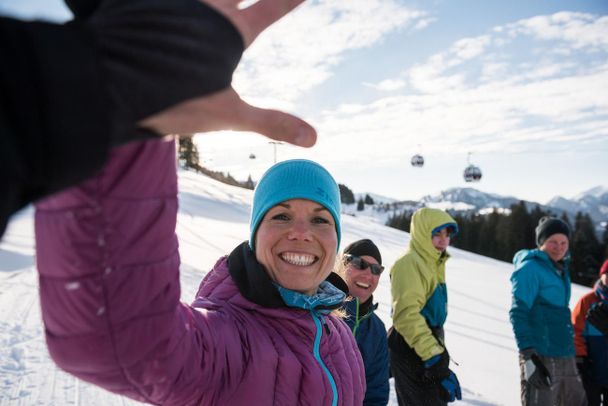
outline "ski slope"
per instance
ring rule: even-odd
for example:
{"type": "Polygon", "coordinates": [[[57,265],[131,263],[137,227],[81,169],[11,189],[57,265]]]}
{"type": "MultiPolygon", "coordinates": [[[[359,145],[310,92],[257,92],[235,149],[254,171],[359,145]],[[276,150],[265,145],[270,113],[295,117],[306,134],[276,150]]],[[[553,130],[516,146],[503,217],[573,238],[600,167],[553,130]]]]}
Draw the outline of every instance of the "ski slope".
{"type": "MultiPolygon", "coordinates": [[[[134,405],[139,403],[110,393],[76,379],[58,369],[49,358],[45,345],[37,292],[38,282],[34,259],[33,212],[31,206],[13,218],[0,246],[0,405],[88,405],[93,406],[134,405]]],[[[452,257],[447,263],[447,276],[449,291],[449,314],[446,326],[446,342],[452,357],[458,364],[453,366],[463,388],[463,405],[519,405],[519,388],[517,352],[508,317],[510,302],[510,276],[513,265],[456,249],[449,248],[452,257]]],[[[180,171],[180,208],[177,233],[180,239],[182,300],[188,302],[192,300],[202,278],[220,256],[230,252],[237,244],[248,238],[248,223],[252,192],[222,184],[192,172],[180,171]]],[[[404,252],[409,240],[409,234],[381,225],[374,218],[343,215],[343,246],[357,239],[370,238],[380,246],[384,265],[388,267],[404,252]]],[[[375,297],[379,303],[378,314],[389,328],[390,324],[390,285],[388,271],[381,278],[375,297]]],[[[573,284],[571,307],[587,289],[573,284]]],[[[390,405],[398,405],[392,388],[390,405]]]]}

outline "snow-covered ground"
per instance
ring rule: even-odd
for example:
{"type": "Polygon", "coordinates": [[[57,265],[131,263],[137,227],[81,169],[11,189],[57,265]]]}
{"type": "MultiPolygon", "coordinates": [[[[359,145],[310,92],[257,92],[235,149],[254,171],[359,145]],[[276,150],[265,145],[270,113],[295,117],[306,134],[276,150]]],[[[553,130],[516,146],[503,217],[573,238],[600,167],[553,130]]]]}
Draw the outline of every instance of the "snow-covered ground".
{"type": "MultiPolygon", "coordinates": [[[[0,405],[98,405],[103,406],[139,404],[77,380],[57,368],[49,358],[44,341],[37,290],[38,282],[35,268],[32,209],[28,208],[14,217],[0,245],[0,405]]],[[[519,405],[517,352],[509,321],[511,264],[451,248],[452,257],[446,265],[449,290],[449,315],[446,327],[446,341],[452,357],[459,365],[453,367],[463,387],[463,405],[519,405]]],[[[180,209],[178,224],[182,261],[182,300],[191,301],[201,279],[219,257],[248,237],[248,220],[252,192],[218,183],[206,177],[189,172],[180,172],[180,209]]],[[[377,219],[360,214],[356,216],[343,215],[343,246],[359,238],[371,238],[379,245],[387,268],[404,252],[409,240],[409,234],[382,225],[377,219]]],[[[382,277],[375,296],[380,305],[378,311],[386,326],[390,327],[390,285],[387,271],[382,277]]],[[[571,306],[588,289],[573,285],[571,306]]],[[[391,391],[391,405],[397,405],[395,394],[391,391]]]]}

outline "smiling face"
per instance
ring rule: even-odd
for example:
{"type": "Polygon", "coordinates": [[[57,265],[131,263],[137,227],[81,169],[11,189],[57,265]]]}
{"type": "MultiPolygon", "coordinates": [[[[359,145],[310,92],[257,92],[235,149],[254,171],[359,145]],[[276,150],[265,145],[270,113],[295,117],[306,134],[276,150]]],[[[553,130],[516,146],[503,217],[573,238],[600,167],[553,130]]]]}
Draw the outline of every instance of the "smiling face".
{"type": "MultiPolygon", "coordinates": [[[[346,282],[348,286],[350,295],[357,298],[362,302],[367,301],[376,289],[379,281],[380,275],[373,275],[369,266],[363,270],[357,268],[351,263],[346,264],[346,282]]],[[[365,255],[360,258],[371,264],[378,264],[378,261],[374,257],[365,255]]]]}
{"type": "Polygon", "coordinates": [[[451,233],[449,227],[446,227],[436,232],[432,236],[432,242],[433,246],[437,251],[442,252],[446,250],[450,243],[450,235],[451,233]]]}
{"type": "Polygon", "coordinates": [[[263,265],[272,280],[285,288],[309,295],[316,293],[319,285],[331,272],[334,266],[337,249],[337,234],[334,218],[323,206],[315,202],[303,199],[291,199],[278,204],[270,209],[264,216],[257,230],[255,238],[255,255],[259,263],[263,265]]]}
{"type": "Polygon", "coordinates": [[[562,260],[565,256],[568,251],[569,245],[569,241],[567,236],[563,234],[554,234],[547,238],[539,250],[543,251],[555,262],[562,260]]]}

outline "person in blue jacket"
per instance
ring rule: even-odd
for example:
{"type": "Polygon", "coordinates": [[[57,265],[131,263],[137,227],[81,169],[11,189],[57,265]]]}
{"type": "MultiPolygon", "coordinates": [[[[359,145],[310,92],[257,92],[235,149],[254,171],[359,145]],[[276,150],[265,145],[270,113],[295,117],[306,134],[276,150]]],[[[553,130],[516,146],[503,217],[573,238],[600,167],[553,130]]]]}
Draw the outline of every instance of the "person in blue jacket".
{"type": "Polygon", "coordinates": [[[521,398],[523,406],[534,405],[564,405],[573,406],[586,405],[586,398],[581,379],[576,366],[574,342],[574,333],[569,306],[571,287],[568,267],[569,259],[568,255],[570,232],[569,226],[562,220],[548,216],[541,218],[535,230],[538,249],[521,250],[515,254],[513,261],[515,270],[511,277],[512,287],[512,306],[510,310],[510,318],[520,355],[521,398]]]}
{"type": "Polygon", "coordinates": [[[382,321],[374,312],[379,304],[373,304],[373,293],[377,287],[383,269],[380,251],[370,239],[362,239],[352,243],[344,249],[345,277],[352,300],[348,301],[345,307],[347,315],[346,321],[354,335],[363,359],[367,386],[363,406],[370,406],[387,405],[389,398],[389,359],[386,328],[382,321]]]}

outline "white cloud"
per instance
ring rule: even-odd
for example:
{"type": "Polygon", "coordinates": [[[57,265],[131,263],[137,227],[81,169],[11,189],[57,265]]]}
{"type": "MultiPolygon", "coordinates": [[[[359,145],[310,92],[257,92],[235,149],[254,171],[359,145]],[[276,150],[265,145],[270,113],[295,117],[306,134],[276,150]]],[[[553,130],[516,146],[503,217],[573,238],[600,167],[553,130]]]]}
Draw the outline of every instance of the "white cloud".
{"type": "Polygon", "coordinates": [[[377,90],[384,91],[392,91],[400,89],[404,87],[406,83],[402,80],[398,79],[387,79],[376,83],[372,83],[364,82],[363,84],[368,87],[373,88],[377,90]]]}
{"type": "Polygon", "coordinates": [[[544,16],[538,16],[528,19],[522,20],[506,26],[507,30],[511,36],[526,35],[544,40],[557,40],[567,42],[574,48],[592,47],[601,49],[605,52],[608,48],[608,16],[599,17],[590,14],[573,12],[561,12],[552,15],[544,16]]]}
{"type": "Polygon", "coordinates": [[[337,2],[325,1],[306,3],[262,34],[245,54],[234,79],[234,86],[245,99],[251,100],[262,96],[266,98],[292,102],[312,88],[322,83],[332,76],[332,70],[350,52],[372,46],[380,42],[387,34],[413,27],[421,21],[429,19],[426,13],[405,7],[394,0],[373,0],[337,2]]]}
{"type": "Polygon", "coordinates": [[[420,30],[424,29],[436,21],[438,19],[431,17],[427,18],[423,18],[419,19],[417,23],[414,25],[413,30],[420,30]]]}
{"type": "Polygon", "coordinates": [[[408,91],[389,98],[384,97],[366,104],[358,104],[356,108],[339,108],[325,112],[320,130],[330,140],[327,144],[327,152],[341,148],[347,154],[364,147],[379,152],[388,160],[402,158],[404,152],[421,143],[426,151],[441,153],[465,152],[471,149],[495,152],[518,151],[532,146],[540,148],[549,146],[562,150],[570,150],[608,147],[608,55],[608,30],[606,18],[577,13],[558,13],[551,16],[539,16],[490,30],[487,35],[458,40],[445,50],[429,57],[426,62],[415,65],[400,73],[397,79],[385,79],[386,84],[407,78],[408,91]],[[559,56],[555,49],[563,49],[559,56]]]}
{"type": "Polygon", "coordinates": [[[480,55],[489,44],[490,42],[490,37],[486,35],[473,38],[465,38],[455,42],[451,48],[449,52],[454,55],[457,59],[458,64],[463,61],[471,59],[480,55]]]}

